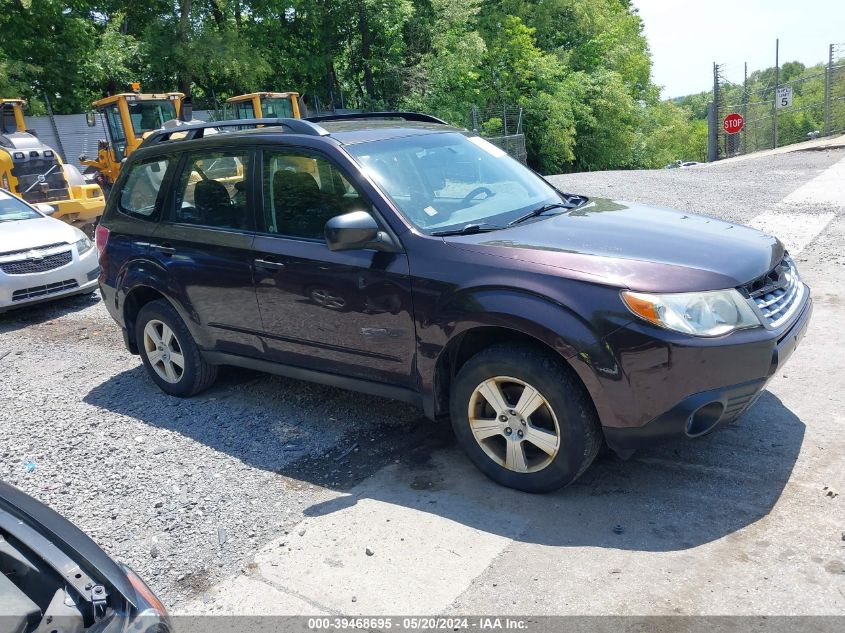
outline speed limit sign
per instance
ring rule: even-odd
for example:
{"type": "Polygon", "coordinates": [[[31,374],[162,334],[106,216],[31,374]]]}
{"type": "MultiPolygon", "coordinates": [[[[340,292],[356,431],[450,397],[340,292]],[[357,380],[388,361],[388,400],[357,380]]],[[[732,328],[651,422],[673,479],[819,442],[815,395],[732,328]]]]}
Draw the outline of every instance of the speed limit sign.
{"type": "Polygon", "coordinates": [[[778,87],[776,96],[777,108],[779,109],[792,107],[793,99],[793,90],[791,86],[778,87]]]}

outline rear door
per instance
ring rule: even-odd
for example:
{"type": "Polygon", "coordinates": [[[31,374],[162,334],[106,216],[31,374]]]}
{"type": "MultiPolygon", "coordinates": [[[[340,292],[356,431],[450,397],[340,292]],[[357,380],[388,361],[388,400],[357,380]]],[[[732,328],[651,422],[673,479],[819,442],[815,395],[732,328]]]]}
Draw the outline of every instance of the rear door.
{"type": "Polygon", "coordinates": [[[264,149],[261,184],[263,205],[254,246],[254,273],[266,348],[274,360],[311,369],[405,387],[414,387],[412,371],[415,348],[415,336],[408,261],[406,253],[388,253],[371,250],[329,251],[323,238],[325,222],[332,217],[360,209],[369,212],[380,222],[379,211],[339,165],[322,154],[303,148],[264,149]]]}
{"type": "Polygon", "coordinates": [[[249,185],[256,153],[250,148],[193,151],[183,156],[175,177],[164,217],[151,241],[150,252],[167,269],[175,286],[170,290],[186,306],[194,320],[202,326],[202,346],[216,351],[250,356],[259,353],[260,316],[252,279],[252,247],[254,239],[254,203],[249,185]]]}

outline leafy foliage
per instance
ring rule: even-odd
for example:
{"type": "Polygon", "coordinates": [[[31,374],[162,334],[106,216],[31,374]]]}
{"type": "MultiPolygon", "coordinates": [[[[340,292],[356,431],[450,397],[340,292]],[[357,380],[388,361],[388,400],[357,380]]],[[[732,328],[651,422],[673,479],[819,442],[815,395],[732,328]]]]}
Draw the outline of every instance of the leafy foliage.
{"type": "Polygon", "coordinates": [[[0,32],[7,34],[0,42],[0,88],[9,95],[21,94],[37,108],[47,93],[56,112],[82,112],[94,98],[126,89],[130,81],[140,81],[145,91],[181,90],[192,95],[196,109],[217,107],[228,96],[260,90],[296,90],[304,95],[309,108],[413,109],[431,112],[457,125],[468,125],[471,107],[522,106],[530,165],[544,172],[658,166],[673,159],[699,157],[700,128],[684,105],[661,103],[651,79],[651,61],[640,18],[629,0],[149,0],[6,0],[9,7],[0,13],[0,32]]]}

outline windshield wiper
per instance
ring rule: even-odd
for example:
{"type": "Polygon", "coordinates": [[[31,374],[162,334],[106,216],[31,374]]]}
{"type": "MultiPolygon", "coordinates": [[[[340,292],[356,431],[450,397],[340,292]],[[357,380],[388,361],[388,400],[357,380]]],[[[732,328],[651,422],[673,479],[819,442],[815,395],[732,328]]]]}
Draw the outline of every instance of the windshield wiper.
{"type": "Polygon", "coordinates": [[[433,236],[469,235],[479,233],[493,231],[504,228],[500,226],[486,224],[470,223],[459,229],[445,230],[433,232],[430,234],[433,236]]]}
{"type": "Polygon", "coordinates": [[[530,219],[541,215],[551,210],[561,208],[568,209],[573,208],[571,204],[567,204],[560,202],[562,203],[552,203],[543,205],[523,215],[508,223],[508,226],[516,225],[530,219]]]}

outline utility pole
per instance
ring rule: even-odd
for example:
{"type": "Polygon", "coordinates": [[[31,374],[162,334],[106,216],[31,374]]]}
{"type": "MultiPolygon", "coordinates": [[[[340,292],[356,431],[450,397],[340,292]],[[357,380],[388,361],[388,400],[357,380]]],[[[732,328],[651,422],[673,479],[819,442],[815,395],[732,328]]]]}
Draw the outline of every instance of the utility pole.
{"type": "Polygon", "coordinates": [[[743,108],[742,115],[747,124],[743,126],[742,135],[742,144],[740,153],[748,153],[747,140],[748,103],[749,102],[748,93],[748,85],[747,62],[744,62],[744,74],[743,87],[742,104],[743,108]]]}
{"type": "Polygon", "coordinates": [[[831,103],[832,91],[833,71],[834,49],[834,44],[830,44],[829,49],[829,58],[825,80],[824,113],[824,135],[826,136],[831,133],[831,103]]]}
{"type": "Polygon", "coordinates": [[[772,147],[777,149],[778,139],[778,108],[777,95],[779,87],[779,39],[776,39],[775,64],[775,86],[773,98],[773,134],[772,147]]]}
{"type": "Polygon", "coordinates": [[[720,98],[719,91],[719,80],[718,66],[714,61],[713,66],[713,99],[708,106],[708,138],[707,161],[712,162],[719,159],[719,133],[718,129],[719,121],[719,102],[720,98]]]}

